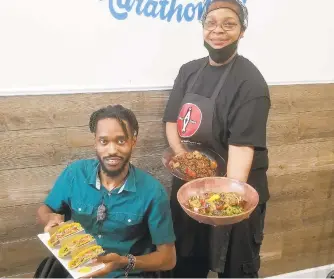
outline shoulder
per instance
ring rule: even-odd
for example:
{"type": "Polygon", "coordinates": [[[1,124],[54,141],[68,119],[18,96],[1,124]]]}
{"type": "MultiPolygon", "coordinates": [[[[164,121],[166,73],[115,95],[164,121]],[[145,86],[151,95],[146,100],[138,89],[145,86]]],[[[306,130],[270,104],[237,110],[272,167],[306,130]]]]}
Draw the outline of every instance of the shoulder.
{"type": "Polygon", "coordinates": [[[91,174],[93,170],[97,168],[98,166],[98,160],[94,159],[82,159],[74,161],[70,163],[69,163],[65,169],[65,171],[69,171],[71,172],[75,175],[80,173],[85,175],[86,176],[91,174]]]}
{"type": "Polygon", "coordinates": [[[246,58],[240,55],[236,61],[235,70],[234,68],[235,74],[237,74],[238,75],[240,80],[244,82],[247,82],[251,84],[265,86],[263,87],[268,87],[267,83],[263,75],[260,71],[255,64],[246,58]]]}
{"type": "Polygon", "coordinates": [[[235,63],[235,66],[232,72],[239,91],[241,96],[239,96],[243,101],[241,102],[246,102],[255,99],[264,97],[270,99],[269,88],[267,83],[264,77],[258,68],[250,60],[240,55],[239,56],[235,63]]]}
{"type": "Polygon", "coordinates": [[[208,58],[207,57],[203,57],[198,59],[192,60],[186,63],[181,66],[180,71],[183,75],[188,76],[195,72],[206,62],[208,58]]]}
{"type": "Polygon", "coordinates": [[[165,188],[157,178],[156,178],[148,172],[140,168],[133,166],[132,166],[134,171],[136,182],[137,189],[141,190],[142,191],[147,195],[149,193],[153,195],[153,196],[160,195],[164,195],[166,192],[165,188]]]}

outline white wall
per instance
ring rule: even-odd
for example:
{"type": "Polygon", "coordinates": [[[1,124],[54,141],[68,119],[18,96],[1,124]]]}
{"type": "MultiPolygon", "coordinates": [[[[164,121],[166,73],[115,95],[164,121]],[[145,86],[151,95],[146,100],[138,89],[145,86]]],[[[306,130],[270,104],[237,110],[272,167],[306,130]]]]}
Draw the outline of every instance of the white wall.
{"type": "MultiPolygon", "coordinates": [[[[202,42],[201,25],[198,20],[176,22],[175,18],[168,22],[159,18],[151,18],[136,14],[134,9],[128,13],[128,19],[118,20],[110,13],[109,2],[115,4],[117,0],[0,0],[0,95],[82,92],[144,90],[170,88],[182,63],[206,55],[202,42]]],[[[313,83],[334,82],[334,25],[331,19],[334,8],[334,0],[310,0],[246,0],[249,11],[249,27],[240,46],[240,53],[252,60],[261,70],[269,84],[313,83]]],[[[184,6],[192,2],[197,4],[199,0],[175,0],[184,6]]],[[[146,2],[152,0],[139,0],[146,2]]],[[[117,7],[118,12],[123,11],[117,7]]]]}

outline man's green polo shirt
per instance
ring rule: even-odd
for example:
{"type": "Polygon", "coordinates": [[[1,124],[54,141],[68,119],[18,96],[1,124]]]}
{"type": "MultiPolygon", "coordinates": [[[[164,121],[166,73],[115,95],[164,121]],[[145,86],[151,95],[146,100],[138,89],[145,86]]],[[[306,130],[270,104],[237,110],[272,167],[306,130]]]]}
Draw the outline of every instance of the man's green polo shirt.
{"type": "MultiPolygon", "coordinates": [[[[129,174],[124,185],[109,192],[101,185],[98,174],[99,166],[99,160],[90,159],[76,161],[68,166],[57,179],[53,188],[44,203],[56,212],[60,210],[64,203],[71,209],[71,219],[82,224],[87,233],[92,234],[100,245],[109,253],[141,255],[154,251],[156,245],[171,243],[175,241],[169,201],[166,191],[159,181],[146,172],[131,165],[129,169],[129,174]],[[97,210],[103,200],[107,209],[106,218],[103,222],[97,222],[97,210]]],[[[124,277],[124,271],[114,271],[107,277],[124,277]]]]}

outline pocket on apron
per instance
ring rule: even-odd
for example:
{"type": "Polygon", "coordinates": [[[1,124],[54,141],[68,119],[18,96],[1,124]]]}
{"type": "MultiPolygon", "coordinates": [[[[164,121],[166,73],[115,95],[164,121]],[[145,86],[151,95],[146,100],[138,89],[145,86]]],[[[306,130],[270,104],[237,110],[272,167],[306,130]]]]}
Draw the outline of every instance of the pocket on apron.
{"type": "Polygon", "coordinates": [[[258,272],[260,268],[260,257],[258,256],[259,257],[255,257],[252,261],[242,264],[242,269],[244,276],[243,278],[257,278],[258,276],[258,272]]]}

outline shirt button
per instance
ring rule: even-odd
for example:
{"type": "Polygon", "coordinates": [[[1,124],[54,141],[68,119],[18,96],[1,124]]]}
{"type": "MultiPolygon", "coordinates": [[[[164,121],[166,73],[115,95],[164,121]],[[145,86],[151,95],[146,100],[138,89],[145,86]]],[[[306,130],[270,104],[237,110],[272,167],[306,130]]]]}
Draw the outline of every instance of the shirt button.
{"type": "Polygon", "coordinates": [[[79,208],[78,211],[81,211],[83,209],[79,208]]]}
{"type": "Polygon", "coordinates": [[[102,236],[103,235],[98,235],[98,238],[101,238],[102,236]]]}
{"type": "Polygon", "coordinates": [[[131,219],[128,219],[129,224],[131,221],[131,219]]]}
{"type": "Polygon", "coordinates": [[[111,196],[111,193],[108,193],[108,196],[111,196]]]}

